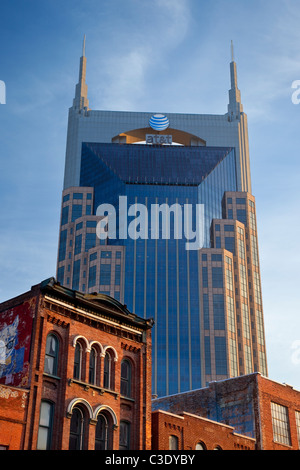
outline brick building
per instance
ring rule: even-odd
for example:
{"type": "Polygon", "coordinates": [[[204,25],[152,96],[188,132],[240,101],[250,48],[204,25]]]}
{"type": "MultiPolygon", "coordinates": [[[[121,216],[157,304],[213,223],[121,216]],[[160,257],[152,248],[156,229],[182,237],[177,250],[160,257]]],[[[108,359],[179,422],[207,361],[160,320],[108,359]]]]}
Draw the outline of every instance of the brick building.
{"type": "MultiPolygon", "coordinates": [[[[248,437],[255,440],[255,449],[260,450],[300,450],[300,393],[291,386],[286,384],[281,384],[263,376],[259,372],[248,375],[211,383],[205,388],[153,400],[152,405],[153,422],[152,435],[153,445],[162,448],[169,449],[169,440],[174,433],[172,426],[174,422],[181,434],[175,434],[179,439],[178,444],[180,449],[195,449],[196,441],[202,443],[203,447],[209,449],[217,445],[225,449],[236,449],[238,444],[246,446],[246,441],[240,441],[235,438],[236,434],[242,435],[244,440],[248,437]],[[222,427],[218,428],[215,422],[226,425],[226,429],[222,427]],[[212,440],[211,432],[215,433],[212,440]],[[226,447],[222,447],[223,441],[226,447]],[[200,417],[205,418],[204,422],[200,417]]],[[[248,446],[252,449],[252,445],[250,440],[248,446]]]]}
{"type": "Polygon", "coordinates": [[[20,450],[50,449],[54,450],[81,449],[151,449],[151,334],[152,320],[145,320],[129,312],[126,307],[108,296],[99,294],[84,295],[61,286],[52,278],[33,287],[27,292],[0,305],[0,448],[20,450]]]}
{"type": "Polygon", "coordinates": [[[179,415],[160,410],[152,412],[152,450],[184,450],[188,451],[195,450],[255,450],[255,439],[236,433],[233,427],[210,420],[199,416],[184,412],[179,415]]]}

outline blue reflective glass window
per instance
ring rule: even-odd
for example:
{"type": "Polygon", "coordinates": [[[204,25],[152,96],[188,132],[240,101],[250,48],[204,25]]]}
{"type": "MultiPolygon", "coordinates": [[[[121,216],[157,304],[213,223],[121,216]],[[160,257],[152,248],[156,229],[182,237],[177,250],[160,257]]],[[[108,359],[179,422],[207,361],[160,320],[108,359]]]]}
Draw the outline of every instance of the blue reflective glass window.
{"type": "Polygon", "coordinates": [[[81,223],[76,224],[76,230],[79,230],[83,228],[83,222],[79,222],[81,223]]]}
{"type": "Polygon", "coordinates": [[[215,231],[220,231],[220,224],[215,224],[215,231]]]}
{"type": "Polygon", "coordinates": [[[69,207],[70,206],[64,206],[62,210],[62,214],[61,225],[64,225],[68,223],[69,207]]]}
{"type": "Polygon", "coordinates": [[[202,267],[202,286],[204,287],[208,287],[208,274],[207,267],[202,267]]]}
{"type": "MultiPolygon", "coordinates": [[[[118,207],[118,195],[128,195],[128,204],[134,204],[136,199],[150,208],[150,204],[165,203],[167,197],[169,206],[177,200],[183,205],[188,202],[205,204],[205,247],[210,247],[210,230],[212,219],[222,219],[222,199],[225,191],[236,191],[235,154],[231,150],[224,159],[224,150],[190,147],[171,149],[129,145],[125,146],[109,144],[83,144],[80,185],[94,187],[95,208],[104,201],[118,207]],[[177,183],[195,184],[198,178],[198,186],[181,186],[177,183]]],[[[135,304],[135,310],[147,316],[156,309],[158,322],[156,346],[153,351],[156,367],[153,375],[156,392],[161,396],[178,392],[178,383],[180,379],[180,391],[187,390],[190,385],[200,387],[199,378],[203,361],[199,351],[200,336],[199,314],[198,253],[191,251],[188,255],[185,246],[185,240],[153,240],[133,240],[128,239],[120,242],[126,246],[124,253],[126,259],[125,300],[130,310],[135,304]],[[190,308],[190,319],[193,327],[188,335],[188,304],[190,308]],[[166,335],[169,340],[169,348],[166,352],[166,335]],[[168,296],[168,305],[166,301],[166,292],[168,296]],[[167,386],[166,377],[170,378],[167,386]],[[169,370],[165,370],[168,362],[169,370]]],[[[108,244],[119,244],[111,239],[108,244]]],[[[103,291],[106,286],[100,286],[103,291]]]]}
{"type": "Polygon", "coordinates": [[[79,290],[80,269],[80,259],[74,262],[73,269],[73,276],[72,289],[77,290],[79,290]]]}
{"type": "Polygon", "coordinates": [[[216,237],[216,243],[215,247],[217,248],[221,248],[221,237],[216,237]]]}
{"type": "Polygon", "coordinates": [[[88,287],[94,287],[96,284],[96,272],[97,266],[95,265],[96,266],[91,266],[89,269],[89,274],[88,287]]]}
{"type": "Polygon", "coordinates": [[[204,340],[205,352],[205,373],[208,375],[212,374],[211,373],[211,353],[210,342],[210,338],[209,336],[205,336],[204,340]]]}
{"type": "Polygon", "coordinates": [[[102,259],[106,258],[110,258],[108,259],[112,258],[112,252],[110,251],[101,251],[101,257],[102,259]]]}
{"type": "Polygon", "coordinates": [[[121,251],[116,251],[116,259],[121,259],[121,251]]]}
{"type": "Polygon", "coordinates": [[[92,198],[92,194],[91,193],[87,193],[87,200],[91,200],[92,198]]]}
{"type": "Polygon", "coordinates": [[[212,267],[212,286],[215,288],[222,288],[223,286],[223,271],[222,267],[212,267]]]}
{"type": "Polygon", "coordinates": [[[225,249],[235,254],[235,238],[233,237],[225,237],[225,249]]]}
{"type": "Polygon", "coordinates": [[[73,199],[83,199],[83,194],[81,193],[73,193],[73,199]]]}
{"type": "Polygon", "coordinates": [[[242,205],[246,204],[246,199],[244,198],[236,198],[236,204],[242,204],[242,205]]]}
{"type": "Polygon", "coordinates": [[[92,213],[92,206],[91,205],[87,205],[86,208],[86,215],[91,215],[92,213]]]}
{"type": "Polygon", "coordinates": [[[224,231],[226,232],[230,231],[230,232],[234,231],[234,225],[224,225],[224,231]]]}
{"type": "Polygon", "coordinates": [[[217,330],[225,330],[225,321],[224,302],[224,298],[223,294],[214,294],[213,297],[213,304],[214,324],[214,329],[217,330]]]}
{"type": "Polygon", "coordinates": [[[76,255],[80,253],[82,248],[82,234],[79,235],[75,237],[75,242],[74,255],[76,255]]]}
{"type": "Polygon", "coordinates": [[[59,250],[59,254],[58,261],[62,261],[65,259],[66,251],[67,234],[67,230],[62,230],[60,235],[59,250]]]}
{"type": "Polygon", "coordinates": [[[97,252],[91,254],[89,259],[91,260],[89,261],[93,261],[93,260],[97,259],[97,252]]]}
{"type": "Polygon", "coordinates": [[[97,221],[87,221],[86,223],[86,227],[89,228],[96,228],[97,224],[97,221]]]}
{"type": "Polygon", "coordinates": [[[121,265],[116,265],[115,268],[115,285],[120,285],[121,273],[121,265]]]}
{"type": "Polygon", "coordinates": [[[202,261],[207,261],[207,254],[202,254],[202,261]]]}
{"type": "Polygon", "coordinates": [[[82,216],[82,205],[80,204],[73,204],[72,209],[72,222],[73,222],[78,218],[82,216]]]}
{"type": "Polygon", "coordinates": [[[115,291],[114,294],[114,298],[119,301],[120,301],[120,292],[119,291],[115,291]]]}
{"type": "Polygon", "coordinates": [[[64,280],[64,273],[65,267],[63,266],[61,267],[59,267],[57,271],[57,281],[62,284],[63,284],[64,280]]]}
{"type": "Polygon", "coordinates": [[[228,219],[232,220],[233,218],[233,210],[232,209],[228,209],[228,219]]]}
{"type": "Polygon", "coordinates": [[[63,198],[63,203],[68,201],[70,198],[70,194],[66,194],[63,198]]]}
{"type": "Polygon", "coordinates": [[[246,225],[247,219],[246,214],[246,210],[244,209],[237,209],[237,220],[238,220],[246,225]]]}
{"type": "Polygon", "coordinates": [[[96,247],[96,233],[86,233],[85,248],[86,253],[89,249],[96,247]]]}
{"type": "Polygon", "coordinates": [[[227,198],[227,202],[228,204],[232,204],[232,198],[227,198]]]}
{"type": "Polygon", "coordinates": [[[211,260],[214,261],[222,261],[222,255],[220,254],[212,254],[211,256],[211,260]]]}
{"type": "Polygon", "coordinates": [[[208,294],[203,294],[203,313],[204,325],[204,329],[208,329],[210,328],[209,313],[209,298],[208,294]]]}
{"type": "Polygon", "coordinates": [[[227,362],[226,345],[226,341],[225,337],[215,337],[215,356],[216,374],[219,375],[227,375],[227,362]]]}
{"type": "Polygon", "coordinates": [[[110,285],[111,283],[111,265],[109,264],[101,264],[100,269],[100,285],[110,285]]]}

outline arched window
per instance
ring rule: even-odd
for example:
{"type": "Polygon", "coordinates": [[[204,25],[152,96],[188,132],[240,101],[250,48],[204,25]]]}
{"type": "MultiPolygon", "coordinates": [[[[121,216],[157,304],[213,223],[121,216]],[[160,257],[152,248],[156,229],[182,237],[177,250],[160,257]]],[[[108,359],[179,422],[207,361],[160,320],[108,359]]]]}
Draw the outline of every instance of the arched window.
{"type": "Polygon", "coordinates": [[[47,336],[46,347],[45,355],[44,368],[44,372],[53,375],[57,375],[58,366],[58,362],[59,342],[57,336],[51,333],[47,336]]]}
{"type": "Polygon", "coordinates": [[[130,448],[130,423],[126,421],[121,421],[120,423],[120,427],[119,446],[119,450],[129,450],[130,448]]]}
{"type": "Polygon", "coordinates": [[[95,348],[91,348],[90,354],[89,367],[89,383],[91,384],[95,384],[96,382],[96,372],[97,358],[97,354],[95,348]]]}
{"type": "Polygon", "coordinates": [[[73,378],[79,380],[81,379],[81,373],[82,355],[82,348],[79,342],[77,342],[76,345],[75,349],[74,364],[73,378]]]}
{"type": "Polygon", "coordinates": [[[103,384],[104,388],[109,389],[113,389],[113,362],[112,355],[110,351],[107,351],[104,358],[104,380],[103,384]]]}
{"type": "Polygon", "coordinates": [[[131,395],[131,379],[132,373],[131,363],[126,359],[122,361],[121,366],[121,395],[128,397],[132,396],[131,395]]]}
{"type": "Polygon", "coordinates": [[[38,433],[37,450],[50,450],[51,448],[52,433],[53,425],[53,419],[54,403],[46,401],[42,401],[41,404],[40,411],[39,428],[38,433]]]}
{"type": "Polygon", "coordinates": [[[98,414],[95,436],[95,450],[112,450],[112,421],[111,417],[107,414],[102,412],[98,414]]]}
{"type": "Polygon", "coordinates": [[[200,442],[199,441],[196,445],[195,450],[206,450],[206,447],[204,443],[200,442]]]}
{"type": "Polygon", "coordinates": [[[169,450],[178,450],[179,448],[179,446],[178,437],[174,435],[170,435],[169,438],[169,450]]]}
{"type": "Polygon", "coordinates": [[[69,450],[83,450],[85,446],[84,447],[85,425],[85,418],[83,410],[77,406],[73,408],[70,427],[69,450]]]}

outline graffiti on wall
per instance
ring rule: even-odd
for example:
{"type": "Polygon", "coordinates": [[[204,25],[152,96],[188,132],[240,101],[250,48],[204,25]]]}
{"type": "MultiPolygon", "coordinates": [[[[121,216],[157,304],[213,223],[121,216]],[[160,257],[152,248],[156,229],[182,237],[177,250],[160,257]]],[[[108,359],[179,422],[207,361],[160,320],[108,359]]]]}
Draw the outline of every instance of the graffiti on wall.
{"type": "Polygon", "coordinates": [[[1,312],[0,323],[0,383],[9,384],[17,386],[27,385],[29,359],[31,336],[33,312],[33,308],[34,302],[30,301],[7,311],[1,312]]]}

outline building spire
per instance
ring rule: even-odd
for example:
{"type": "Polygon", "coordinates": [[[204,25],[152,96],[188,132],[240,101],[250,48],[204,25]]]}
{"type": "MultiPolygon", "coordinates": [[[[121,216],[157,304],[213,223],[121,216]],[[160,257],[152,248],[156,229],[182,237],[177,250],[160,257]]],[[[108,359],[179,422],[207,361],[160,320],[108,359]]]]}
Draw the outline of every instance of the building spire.
{"type": "Polygon", "coordinates": [[[234,61],[234,49],[233,42],[231,39],[231,57],[233,63],[234,61]]]}
{"type": "Polygon", "coordinates": [[[86,36],[84,35],[83,41],[82,56],[85,57],[85,44],[86,36]]]}
{"type": "Polygon", "coordinates": [[[79,75],[79,79],[75,91],[75,97],[73,101],[73,108],[80,110],[84,109],[87,110],[89,109],[89,102],[87,97],[87,93],[88,89],[86,82],[86,68],[85,45],[85,40],[86,38],[84,34],[82,51],[82,55],[80,59],[79,75]]]}
{"type": "Polygon", "coordinates": [[[236,63],[234,59],[234,52],[233,41],[231,41],[231,61],[230,66],[231,88],[229,91],[229,101],[228,110],[229,120],[232,121],[240,118],[240,115],[243,111],[243,107],[241,101],[241,94],[238,88],[237,79],[237,68],[236,63]]]}

